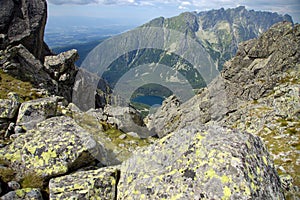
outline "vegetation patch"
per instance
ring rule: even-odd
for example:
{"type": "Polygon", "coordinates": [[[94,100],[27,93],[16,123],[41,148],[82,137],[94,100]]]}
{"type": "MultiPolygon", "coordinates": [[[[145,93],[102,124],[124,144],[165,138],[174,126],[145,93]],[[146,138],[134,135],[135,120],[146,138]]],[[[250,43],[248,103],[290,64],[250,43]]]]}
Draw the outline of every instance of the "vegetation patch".
{"type": "Polygon", "coordinates": [[[39,94],[35,91],[33,86],[30,82],[26,82],[19,80],[4,72],[0,69],[0,99],[6,99],[9,92],[14,92],[20,95],[21,101],[27,101],[39,98],[42,98],[43,96],[39,94]]]}
{"type": "Polygon", "coordinates": [[[13,180],[15,176],[16,172],[12,169],[10,168],[0,168],[0,179],[5,182],[8,182],[13,180]]]}
{"type": "Polygon", "coordinates": [[[43,189],[44,187],[44,181],[41,176],[34,172],[29,172],[25,174],[24,173],[23,179],[22,177],[21,184],[22,188],[38,188],[43,189]]]}

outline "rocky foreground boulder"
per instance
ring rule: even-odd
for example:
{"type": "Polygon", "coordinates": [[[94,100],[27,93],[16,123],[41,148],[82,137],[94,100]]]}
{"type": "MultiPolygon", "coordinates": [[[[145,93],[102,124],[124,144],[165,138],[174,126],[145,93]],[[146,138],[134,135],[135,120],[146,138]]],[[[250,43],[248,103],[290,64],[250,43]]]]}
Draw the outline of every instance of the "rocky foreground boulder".
{"type": "Polygon", "coordinates": [[[69,175],[56,178],[52,179],[49,184],[50,195],[50,199],[95,199],[99,198],[105,200],[111,200],[116,199],[117,195],[117,184],[119,172],[116,167],[111,167],[107,168],[103,168],[95,170],[84,171],[80,171],[69,175]]]}
{"type": "Polygon", "coordinates": [[[98,150],[98,146],[91,144],[96,144],[91,137],[89,133],[75,123],[71,118],[63,117],[53,117],[38,124],[36,129],[31,130],[21,135],[14,140],[12,144],[0,150],[1,158],[10,162],[12,167],[17,171],[23,171],[23,173],[34,172],[45,178],[55,177],[66,173],[70,170],[74,170],[87,165],[94,161],[95,157],[91,153],[97,154],[98,150]]]}
{"type": "Polygon", "coordinates": [[[281,184],[269,155],[263,144],[259,138],[247,133],[243,133],[215,126],[201,126],[199,127],[191,127],[177,131],[163,138],[147,148],[137,151],[129,160],[124,162],[121,167],[121,177],[118,186],[118,199],[285,199],[281,189],[281,184]]]}

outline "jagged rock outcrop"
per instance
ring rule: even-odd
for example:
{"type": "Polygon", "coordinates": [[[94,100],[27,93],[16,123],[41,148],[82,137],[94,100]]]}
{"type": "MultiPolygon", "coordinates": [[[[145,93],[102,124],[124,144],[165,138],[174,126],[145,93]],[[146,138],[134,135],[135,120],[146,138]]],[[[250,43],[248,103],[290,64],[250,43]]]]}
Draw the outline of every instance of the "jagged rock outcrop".
{"type": "Polygon", "coordinates": [[[119,129],[125,132],[127,132],[138,131],[139,127],[145,126],[144,125],[144,123],[140,115],[134,108],[130,107],[111,106],[107,106],[104,108],[104,112],[107,117],[107,122],[114,125],[119,129]]]}
{"type": "Polygon", "coordinates": [[[26,47],[21,44],[16,44],[16,46],[9,47],[6,49],[0,52],[0,68],[9,74],[18,79],[31,82],[35,87],[47,89],[51,93],[56,93],[58,89],[57,88],[57,82],[50,77],[48,73],[45,72],[44,67],[41,61],[36,58],[26,47]]]}
{"type": "Polygon", "coordinates": [[[149,128],[153,128],[153,124],[161,125],[155,129],[161,137],[176,130],[199,123],[216,124],[249,131],[262,137],[276,160],[276,166],[281,174],[290,174],[293,178],[293,182],[295,186],[300,186],[300,179],[296,172],[298,168],[298,161],[299,153],[297,150],[297,144],[299,144],[299,96],[300,34],[300,25],[296,24],[295,26],[287,22],[283,22],[275,25],[260,37],[241,44],[236,57],[226,63],[222,72],[208,87],[203,89],[194,97],[180,106],[172,109],[168,108],[168,112],[163,115],[164,106],[155,114],[149,117],[150,119],[149,128]],[[286,143],[282,143],[283,138],[286,143]]]}
{"type": "Polygon", "coordinates": [[[99,198],[105,200],[109,200],[116,199],[116,195],[117,193],[116,189],[118,180],[118,172],[117,168],[113,167],[105,168],[95,170],[85,171],[80,171],[69,175],[51,179],[49,185],[50,199],[95,199],[99,198]]]}
{"type": "Polygon", "coordinates": [[[72,97],[73,87],[78,69],[75,65],[76,60],[80,57],[78,56],[77,50],[73,49],[66,52],[64,52],[58,55],[50,56],[46,56],[44,65],[46,70],[54,80],[58,82],[58,90],[57,95],[65,97],[68,102],[72,102],[72,97]]]}
{"type": "MultiPolygon", "coordinates": [[[[294,27],[288,22],[275,25],[258,39],[242,43],[236,57],[226,63],[220,76],[215,79],[210,85],[199,92],[194,98],[178,107],[172,109],[168,109],[168,113],[163,116],[161,111],[158,111],[159,115],[151,117],[154,124],[156,118],[159,120],[165,120],[165,122],[161,127],[157,127],[158,131],[162,130],[171,132],[179,128],[183,128],[196,121],[203,123],[211,121],[221,121],[225,116],[235,112],[239,106],[248,101],[253,101],[268,95],[274,87],[280,85],[282,80],[286,78],[288,70],[295,71],[299,62],[299,24],[294,27]],[[175,112],[178,120],[173,120],[166,116],[172,116],[171,112],[175,112]],[[173,122],[172,129],[168,129],[167,123],[173,122]],[[268,47],[262,48],[268,44],[268,47]],[[260,57],[256,56],[260,53],[260,57]]],[[[160,110],[165,109],[163,105],[160,110]]]]}
{"type": "Polygon", "coordinates": [[[179,117],[177,112],[176,112],[179,108],[181,104],[180,100],[174,95],[172,95],[165,100],[164,99],[162,106],[155,112],[154,116],[152,115],[148,116],[145,121],[146,121],[148,129],[158,134],[159,138],[165,136],[170,133],[168,129],[175,130],[177,125],[176,121],[177,121],[179,117]],[[167,124],[165,124],[165,119],[167,119],[171,121],[167,124]],[[163,126],[168,126],[162,129],[161,127],[165,127],[163,126]]]}
{"type": "Polygon", "coordinates": [[[9,45],[22,44],[31,53],[39,60],[43,62],[44,56],[50,53],[48,46],[44,42],[44,31],[46,23],[47,17],[47,7],[46,0],[31,0],[33,1],[25,0],[16,1],[6,0],[0,1],[0,49],[3,50],[9,45]]]}
{"type": "Polygon", "coordinates": [[[223,9],[206,11],[200,12],[197,14],[199,18],[199,29],[197,33],[198,37],[203,38],[204,44],[207,48],[211,50],[210,54],[214,59],[218,60],[219,64],[219,68],[222,69],[224,63],[235,55],[237,51],[239,43],[247,40],[252,39],[257,37],[267,30],[273,25],[279,22],[285,21],[292,22],[291,16],[287,15],[278,15],[277,13],[265,12],[261,11],[247,10],[244,6],[240,6],[233,9],[223,9]],[[219,53],[220,57],[216,57],[219,53]]]}
{"type": "Polygon", "coordinates": [[[3,155],[3,159],[9,160],[13,168],[17,171],[25,173],[32,170],[42,177],[47,178],[64,174],[71,170],[77,169],[84,166],[88,165],[95,160],[94,155],[100,153],[101,148],[86,131],[76,124],[75,121],[67,117],[53,117],[37,124],[37,128],[31,130],[21,135],[14,140],[12,144],[0,150],[0,154],[3,155]]]}
{"type": "Polygon", "coordinates": [[[258,199],[283,199],[280,182],[268,153],[260,139],[250,134],[230,130],[215,126],[201,127],[181,129],[163,138],[147,148],[137,151],[129,160],[124,162],[121,167],[121,177],[118,186],[118,199],[258,199]]]}

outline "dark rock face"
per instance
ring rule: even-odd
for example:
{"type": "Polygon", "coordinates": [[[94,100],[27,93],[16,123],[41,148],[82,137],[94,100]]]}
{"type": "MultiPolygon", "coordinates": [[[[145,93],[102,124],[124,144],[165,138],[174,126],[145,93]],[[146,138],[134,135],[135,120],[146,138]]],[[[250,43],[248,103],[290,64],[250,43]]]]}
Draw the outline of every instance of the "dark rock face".
{"type": "Polygon", "coordinates": [[[20,80],[32,83],[35,88],[45,89],[51,94],[62,96],[68,101],[72,102],[72,92],[76,74],[78,70],[74,63],[79,58],[76,50],[69,51],[56,56],[53,56],[47,45],[44,42],[44,32],[47,15],[47,5],[45,0],[37,0],[31,1],[27,0],[13,1],[5,1],[0,2],[1,7],[0,20],[0,68],[4,70],[7,73],[20,80]]]}
{"type": "Polygon", "coordinates": [[[49,49],[43,40],[44,34],[44,30],[46,22],[47,16],[47,5],[45,0],[22,0],[18,1],[4,0],[0,2],[0,34],[3,34],[2,37],[1,49],[5,49],[6,46],[10,44],[22,44],[39,60],[43,61],[44,55],[50,53],[49,49]]]}

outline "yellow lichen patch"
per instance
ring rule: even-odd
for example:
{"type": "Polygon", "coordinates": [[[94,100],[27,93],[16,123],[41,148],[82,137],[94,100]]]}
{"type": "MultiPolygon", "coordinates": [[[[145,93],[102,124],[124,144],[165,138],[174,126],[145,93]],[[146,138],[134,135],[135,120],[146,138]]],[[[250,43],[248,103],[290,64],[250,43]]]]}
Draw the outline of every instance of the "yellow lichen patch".
{"type": "Polygon", "coordinates": [[[230,199],[232,193],[231,192],[230,187],[229,189],[226,185],[223,190],[224,197],[223,195],[222,200],[225,200],[230,199]]]}
{"type": "Polygon", "coordinates": [[[26,149],[33,155],[34,155],[37,148],[34,146],[28,146],[26,149]]]}
{"type": "Polygon", "coordinates": [[[133,181],[133,176],[131,175],[127,177],[127,182],[130,183],[133,181]]]}
{"type": "Polygon", "coordinates": [[[176,195],[171,197],[171,200],[177,200],[181,198],[182,196],[182,194],[176,194],[176,195]]]}
{"type": "Polygon", "coordinates": [[[204,138],[207,133],[208,132],[203,132],[205,133],[197,133],[196,135],[196,139],[198,139],[200,141],[204,138]]]}
{"type": "Polygon", "coordinates": [[[210,169],[207,171],[206,170],[205,176],[206,174],[206,178],[212,178],[216,176],[216,173],[212,168],[210,169]]]}
{"type": "Polygon", "coordinates": [[[49,164],[49,160],[52,158],[56,158],[57,156],[56,152],[55,151],[51,151],[51,150],[47,152],[43,152],[41,156],[45,162],[47,166],[49,164]]]}
{"type": "Polygon", "coordinates": [[[24,197],[26,192],[23,190],[17,190],[15,191],[17,196],[21,198],[23,198],[24,197]]]}
{"type": "Polygon", "coordinates": [[[269,165],[268,164],[267,160],[265,156],[261,157],[263,158],[263,161],[265,165],[269,165]]]}
{"type": "Polygon", "coordinates": [[[222,183],[227,183],[231,182],[231,178],[227,177],[229,176],[223,175],[221,178],[222,183]]]}

